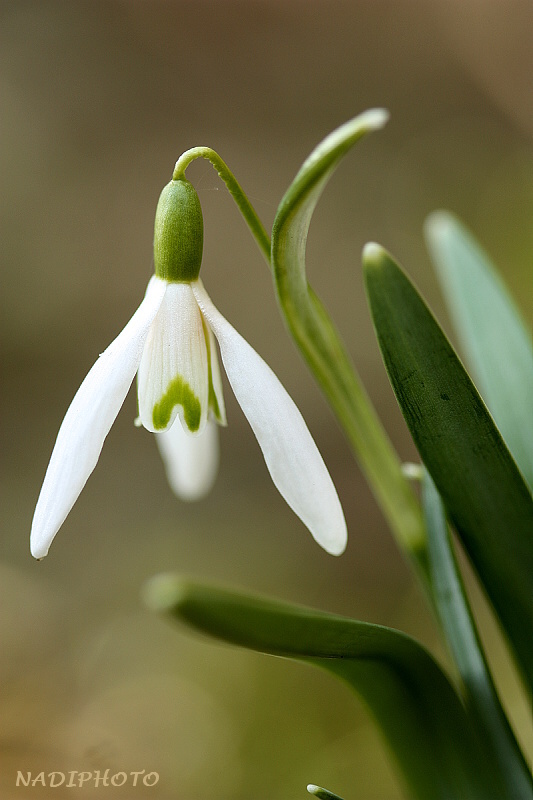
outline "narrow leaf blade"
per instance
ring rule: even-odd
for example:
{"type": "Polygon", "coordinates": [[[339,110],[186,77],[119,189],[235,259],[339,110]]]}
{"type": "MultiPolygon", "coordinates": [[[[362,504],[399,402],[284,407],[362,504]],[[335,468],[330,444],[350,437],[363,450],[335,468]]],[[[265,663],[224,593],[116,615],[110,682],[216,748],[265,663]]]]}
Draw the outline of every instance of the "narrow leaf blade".
{"type": "Polygon", "coordinates": [[[492,263],[473,237],[453,215],[445,212],[436,212],[427,219],[425,227],[427,242],[446,301],[468,364],[484,399],[529,485],[533,488],[533,342],[516,306],[492,263]]]}
{"type": "Polygon", "coordinates": [[[422,490],[423,504],[427,530],[429,565],[436,610],[450,650],[461,676],[471,715],[486,740],[506,787],[506,796],[512,800],[533,800],[533,784],[531,775],[502,708],[488,667],[454,554],[443,505],[434,483],[426,470],[423,470],[422,490]]]}
{"type": "Polygon", "coordinates": [[[533,498],[523,478],[475,387],[433,316],[412,284],[390,255],[377,245],[367,245],[364,254],[365,282],[374,323],[385,364],[398,401],[416,444],[500,619],[530,686],[533,682],[533,640],[530,634],[533,627],[533,498]]]}
{"type": "Polygon", "coordinates": [[[502,797],[501,787],[458,697],[445,675],[433,659],[418,643],[398,631],[321,612],[188,582],[171,575],[156,577],[147,588],[147,602],[154,609],[185,622],[197,630],[228,642],[262,652],[315,664],[345,680],[366,702],[381,728],[414,795],[420,799],[468,797],[474,799],[502,797]]]}
{"type": "MultiPolygon", "coordinates": [[[[273,230],[274,238],[279,237],[283,239],[287,236],[286,229],[288,222],[292,223],[291,237],[296,234],[294,246],[298,248],[305,245],[312,213],[325,186],[343,157],[357,141],[370,132],[378,130],[386,124],[390,114],[384,109],[375,108],[369,110],[346,122],[327,136],[312,152],[302,165],[281,202],[277,212],[273,230]]],[[[301,254],[297,254],[296,261],[304,266],[301,254]]]]}
{"type": "Polygon", "coordinates": [[[328,313],[309,285],[306,273],[305,252],[310,223],[319,198],[338,165],[351,148],[367,134],[382,128],[389,116],[385,109],[371,109],[350,120],[328,135],[313,151],[304,163],[281,200],[272,228],[271,259],[280,306],[291,334],[339,420],[392,529],[401,547],[413,560],[419,570],[423,572],[424,529],[421,512],[411,488],[402,475],[400,462],[369,399],[345,346],[328,313]]]}

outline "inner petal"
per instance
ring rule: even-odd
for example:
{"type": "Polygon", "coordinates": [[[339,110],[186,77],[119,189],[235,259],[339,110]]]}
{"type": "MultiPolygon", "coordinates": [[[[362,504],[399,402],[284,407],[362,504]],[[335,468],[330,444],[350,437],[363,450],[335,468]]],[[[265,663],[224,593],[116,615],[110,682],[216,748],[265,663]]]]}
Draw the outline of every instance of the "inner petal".
{"type": "Polygon", "coordinates": [[[209,387],[208,353],[201,313],[189,284],[181,283],[169,283],[163,302],[150,331],[143,353],[138,373],[138,394],[140,418],[144,427],[153,432],[169,430],[178,415],[185,431],[195,434],[202,431],[207,420],[209,387]]]}
{"type": "Polygon", "coordinates": [[[214,418],[219,425],[226,426],[227,422],[221,374],[217,351],[217,345],[215,336],[202,314],[202,318],[207,348],[209,376],[209,409],[214,418]]]}

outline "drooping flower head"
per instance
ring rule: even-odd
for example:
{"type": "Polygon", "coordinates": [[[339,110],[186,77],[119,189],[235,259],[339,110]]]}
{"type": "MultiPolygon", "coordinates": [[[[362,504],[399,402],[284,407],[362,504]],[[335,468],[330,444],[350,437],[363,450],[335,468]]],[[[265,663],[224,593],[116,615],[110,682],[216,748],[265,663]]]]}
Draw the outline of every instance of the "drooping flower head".
{"type": "Polygon", "coordinates": [[[144,299],[126,327],[98,359],[78,390],[60,428],[35,511],[31,534],[31,553],[37,558],[44,557],[98,460],[105,439],[137,372],[140,425],[155,433],[172,489],[183,499],[198,499],[209,491],[215,478],[218,462],[217,425],[227,425],[218,355],[217,340],[228,379],[237,399],[256,436],[275,486],[322,546],[333,555],[343,552],[346,542],[346,527],[340,503],[327,469],[298,409],[269,367],[216,309],[199,279],[203,241],[203,221],[199,199],[192,185],[182,176],[165,186],[157,206],[154,239],[155,274],[150,280],[144,299]]]}

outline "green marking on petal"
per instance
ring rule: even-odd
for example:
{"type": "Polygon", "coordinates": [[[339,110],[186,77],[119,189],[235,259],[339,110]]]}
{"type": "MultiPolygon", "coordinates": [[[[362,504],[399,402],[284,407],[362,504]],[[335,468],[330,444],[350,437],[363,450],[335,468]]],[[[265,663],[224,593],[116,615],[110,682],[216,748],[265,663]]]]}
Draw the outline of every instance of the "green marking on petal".
{"type": "Polygon", "coordinates": [[[208,389],[208,407],[212,412],[217,422],[221,424],[224,424],[219,404],[213,384],[212,377],[212,367],[211,342],[207,325],[202,313],[201,315],[202,325],[203,327],[206,345],[208,362],[208,380],[209,384],[208,389]]]}
{"type": "Polygon", "coordinates": [[[201,404],[199,399],[195,394],[189,385],[182,377],[178,375],[171,381],[166,392],[158,403],[154,405],[152,417],[155,430],[162,430],[166,428],[170,420],[174,406],[179,405],[183,406],[184,418],[185,422],[190,432],[195,432],[199,430],[201,415],[201,404]]]}
{"type": "Polygon", "coordinates": [[[212,383],[210,374],[209,386],[208,401],[209,407],[218,422],[222,421],[222,416],[220,410],[218,402],[212,383]]]}

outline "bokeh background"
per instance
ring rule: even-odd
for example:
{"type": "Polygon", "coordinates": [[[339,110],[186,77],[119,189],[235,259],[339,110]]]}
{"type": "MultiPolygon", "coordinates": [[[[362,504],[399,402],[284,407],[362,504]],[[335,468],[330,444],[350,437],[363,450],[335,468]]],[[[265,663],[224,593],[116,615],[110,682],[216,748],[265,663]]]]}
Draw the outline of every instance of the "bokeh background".
{"type": "MultiPolygon", "coordinates": [[[[334,127],[370,106],[386,106],[392,115],[388,126],[356,147],[331,181],[313,219],[308,247],[308,277],[331,311],[402,459],[416,458],[381,364],[362,290],[360,251],[372,238],[390,249],[412,274],[449,332],[449,326],[424,244],[421,230],[426,214],[442,206],[458,213],[496,260],[527,318],[533,315],[533,92],[533,6],[526,0],[354,0],[350,2],[303,0],[190,0],[4,0],[0,3],[2,230],[2,534],[0,548],[0,793],[3,798],[24,796],[15,785],[16,771],[127,770],[160,772],[159,786],[151,789],[31,789],[26,796],[128,797],[195,800],[303,799],[308,781],[327,786],[348,799],[392,800],[406,796],[367,709],[338,682],[301,665],[216,645],[151,615],[141,604],[141,586],[151,575],[168,569],[405,629],[445,660],[432,620],[331,413],[283,328],[267,267],[213,168],[197,161],[188,171],[203,204],[205,228],[204,282],[217,305],[272,366],[299,405],[329,467],[346,511],[350,538],[346,555],[336,560],[320,550],[271,485],[255,440],[227,387],[229,427],[222,432],[222,464],[216,488],[205,502],[189,506],[172,497],[151,435],[133,427],[137,401],[132,390],[105,444],[99,464],[44,562],[33,562],[27,549],[31,517],[62,415],[87,370],[136,309],[151,273],[153,221],[157,198],[182,150],[209,144],[230,164],[268,229],[283,193],[308,152],[334,127]]],[[[524,696],[481,594],[469,579],[478,617],[519,736],[531,753],[532,738],[524,696]]]]}

